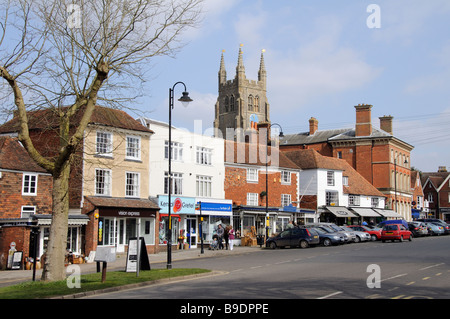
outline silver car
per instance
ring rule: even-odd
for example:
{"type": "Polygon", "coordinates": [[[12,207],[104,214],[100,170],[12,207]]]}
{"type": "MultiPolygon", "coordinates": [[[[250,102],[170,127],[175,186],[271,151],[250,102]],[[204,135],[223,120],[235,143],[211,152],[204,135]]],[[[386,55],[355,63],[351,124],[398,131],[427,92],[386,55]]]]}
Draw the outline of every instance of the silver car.
{"type": "Polygon", "coordinates": [[[336,232],[340,233],[345,236],[344,237],[345,243],[355,242],[355,237],[356,237],[354,233],[340,229],[339,226],[338,226],[333,223],[314,223],[310,225],[312,225],[317,227],[321,227],[330,232],[336,232]]]}
{"type": "Polygon", "coordinates": [[[367,241],[371,241],[371,237],[369,233],[355,230],[346,226],[338,226],[341,228],[345,231],[352,232],[354,233],[355,237],[354,242],[358,243],[359,242],[367,241]]]}
{"type": "Polygon", "coordinates": [[[443,227],[438,225],[431,222],[425,222],[426,226],[427,224],[428,231],[430,235],[441,235],[445,233],[445,231],[443,227]]]}

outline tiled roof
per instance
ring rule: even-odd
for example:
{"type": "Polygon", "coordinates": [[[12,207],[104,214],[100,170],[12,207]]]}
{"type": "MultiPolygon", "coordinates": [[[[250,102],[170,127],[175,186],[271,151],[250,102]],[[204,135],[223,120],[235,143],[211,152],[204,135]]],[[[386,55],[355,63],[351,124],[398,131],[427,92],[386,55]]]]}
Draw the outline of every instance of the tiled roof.
{"type": "MultiPolygon", "coordinates": [[[[225,141],[225,146],[224,159],[225,163],[234,163],[252,165],[265,166],[266,164],[265,158],[266,150],[266,146],[258,143],[248,144],[250,143],[242,143],[226,140],[225,141]],[[233,154],[230,153],[232,150],[233,154]],[[260,145],[262,147],[260,150],[260,145]]],[[[293,161],[286,157],[284,153],[277,148],[273,148],[268,145],[267,150],[269,165],[276,165],[282,168],[297,169],[299,168],[293,161]],[[273,159],[278,155],[278,163],[270,159],[273,151],[273,159]]]]}
{"type": "Polygon", "coordinates": [[[161,209],[154,201],[147,199],[132,199],[112,197],[106,197],[86,196],[85,199],[92,203],[94,206],[99,207],[133,208],[157,209],[161,209]]]}
{"type": "Polygon", "coordinates": [[[5,169],[31,172],[46,173],[47,171],[38,165],[28,154],[24,147],[20,143],[17,138],[6,136],[0,136],[0,168],[5,169]]]}
{"type": "Polygon", "coordinates": [[[441,185],[446,179],[450,173],[450,172],[422,172],[421,175],[421,181],[423,186],[425,186],[425,182],[429,179],[432,183],[433,185],[436,189],[440,187],[441,185]]]}
{"type": "Polygon", "coordinates": [[[302,170],[313,169],[330,169],[343,171],[342,175],[348,177],[348,186],[344,186],[344,193],[350,194],[376,196],[384,197],[384,195],[360,174],[349,164],[345,160],[321,155],[315,149],[304,149],[300,150],[284,152],[286,156],[299,166],[302,170]]]}
{"type": "MultiPolygon", "coordinates": [[[[96,106],[89,123],[137,131],[148,132],[153,132],[133,118],[124,111],[100,106],[96,106]]],[[[54,109],[45,109],[41,110],[27,112],[29,129],[32,130],[46,130],[52,128],[57,128],[59,124],[58,116],[54,109]]],[[[6,133],[17,132],[19,128],[19,117],[15,117],[0,127],[0,133],[6,133]]],[[[82,112],[79,112],[77,116],[72,119],[71,124],[73,126],[77,126],[81,119],[82,112]]]]}

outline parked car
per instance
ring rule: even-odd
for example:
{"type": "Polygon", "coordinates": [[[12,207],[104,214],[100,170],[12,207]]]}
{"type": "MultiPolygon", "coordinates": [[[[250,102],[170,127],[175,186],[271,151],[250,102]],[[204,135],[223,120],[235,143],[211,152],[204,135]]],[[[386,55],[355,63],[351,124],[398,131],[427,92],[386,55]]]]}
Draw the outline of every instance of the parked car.
{"type": "Polygon", "coordinates": [[[354,242],[359,243],[357,242],[370,241],[371,239],[371,237],[369,233],[361,231],[359,231],[353,228],[351,228],[347,226],[340,226],[338,227],[342,229],[345,231],[353,233],[355,235],[354,242]]]}
{"type": "Polygon", "coordinates": [[[314,230],[319,234],[320,243],[324,246],[329,246],[333,245],[344,244],[345,242],[344,235],[340,233],[334,232],[330,232],[320,227],[309,225],[305,225],[307,226],[301,226],[311,231],[314,230]]]}
{"type": "Polygon", "coordinates": [[[385,220],[381,222],[376,226],[379,228],[383,228],[384,225],[391,224],[401,224],[406,228],[408,228],[408,224],[406,220],[402,219],[397,219],[393,220],[385,220]]]}
{"type": "Polygon", "coordinates": [[[381,228],[376,228],[378,227],[371,228],[367,226],[363,225],[349,225],[348,227],[352,229],[357,229],[355,230],[367,232],[370,236],[372,241],[380,240],[381,238],[381,228]]]}
{"type": "Polygon", "coordinates": [[[410,241],[412,240],[412,234],[408,229],[407,231],[406,227],[401,224],[388,224],[384,226],[383,227],[381,234],[381,239],[383,243],[387,240],[393,240],[391,241],[397,240],[402,241],[406,239],[410,241]]]}
{"type": "Polygon", "coordinates": [[[444,228],[444,232],[445,234],[449,234],[450,232],[450,225],[441,219],[435,219],[429,218],[427,219],[418,219],[417,221],[425,222],[429,223],[429,222],[433,223],[437,223],[438,224],[444,228]]]}
{"type": "Polygon", "coordinates": [[[409,229],[412,233],[413,237],[417,237],[426,236],[428,235],[428,230],[426,225],[422,222],[418,222],[414,221],[415,222],[410,222],[408,223],[409,229]]]}
{"type": "Polygon", "coordinates": [[[320,227],[327,231],[331,233],[335,233],[336,232],[341,233],[344,237],[345,244],[346,243],[354,242],[354,237],[355,235],[350,232],[342,230],[336,225],[332,223],[314,223],[312,224],[308,224],[316,227],[320,227]]]}
{"type": "Polygon", "coordinates": [[[312,245],[316,245],[320,244],[320,240],[319,235],[316,231],[298,227],[287,229],[272,237],[269,237],[266,241],[266,246],[274,249],[278,247],[287,247],[285,246],[306,248],[312,245]]]}
{"type": "Polygon", "coordinates": [[[445,232],[444,228],[438,224],[436,224],[432,222],[425,222],[426,226],[427,224],[428,232],[431,234],[429,235],[436,236],[443,235],[445,232]]]}

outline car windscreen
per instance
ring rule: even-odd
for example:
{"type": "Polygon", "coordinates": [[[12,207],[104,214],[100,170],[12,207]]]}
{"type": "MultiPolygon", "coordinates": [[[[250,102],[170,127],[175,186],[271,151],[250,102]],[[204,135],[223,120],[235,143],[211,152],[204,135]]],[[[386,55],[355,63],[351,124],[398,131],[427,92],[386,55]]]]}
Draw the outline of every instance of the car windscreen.
{"type": "Polygon", "coordinates": [[[397,230],[397,225],[385,225],[383,228],[383,230],[397,230]]]}

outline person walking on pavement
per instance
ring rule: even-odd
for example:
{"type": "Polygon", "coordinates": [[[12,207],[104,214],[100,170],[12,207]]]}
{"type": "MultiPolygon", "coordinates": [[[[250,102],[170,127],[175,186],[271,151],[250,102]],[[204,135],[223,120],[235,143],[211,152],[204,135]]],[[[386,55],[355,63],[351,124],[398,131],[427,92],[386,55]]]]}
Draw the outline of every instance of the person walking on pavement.
{"type": "Polygon", "coordinates": [[[223,244],[224,230],[223,226],[220,224],[219,223],[217,232],[218,238],[219,249],[223,249],[223,244]]]}
{"type": "Polygon", "coordinates": [[[235,239],[235,235],[233,227],[230,224],[228,234],[229,239],[229,243],[230,251],[233,250],[233,240],[235,239]]]}
{"type": "Polygon", "coordinates": [[[228,250],[229,244],[229,228],[230,226],[229,225],[225,227],[224,232],[225,248],[227,250],[228,250]]]}

